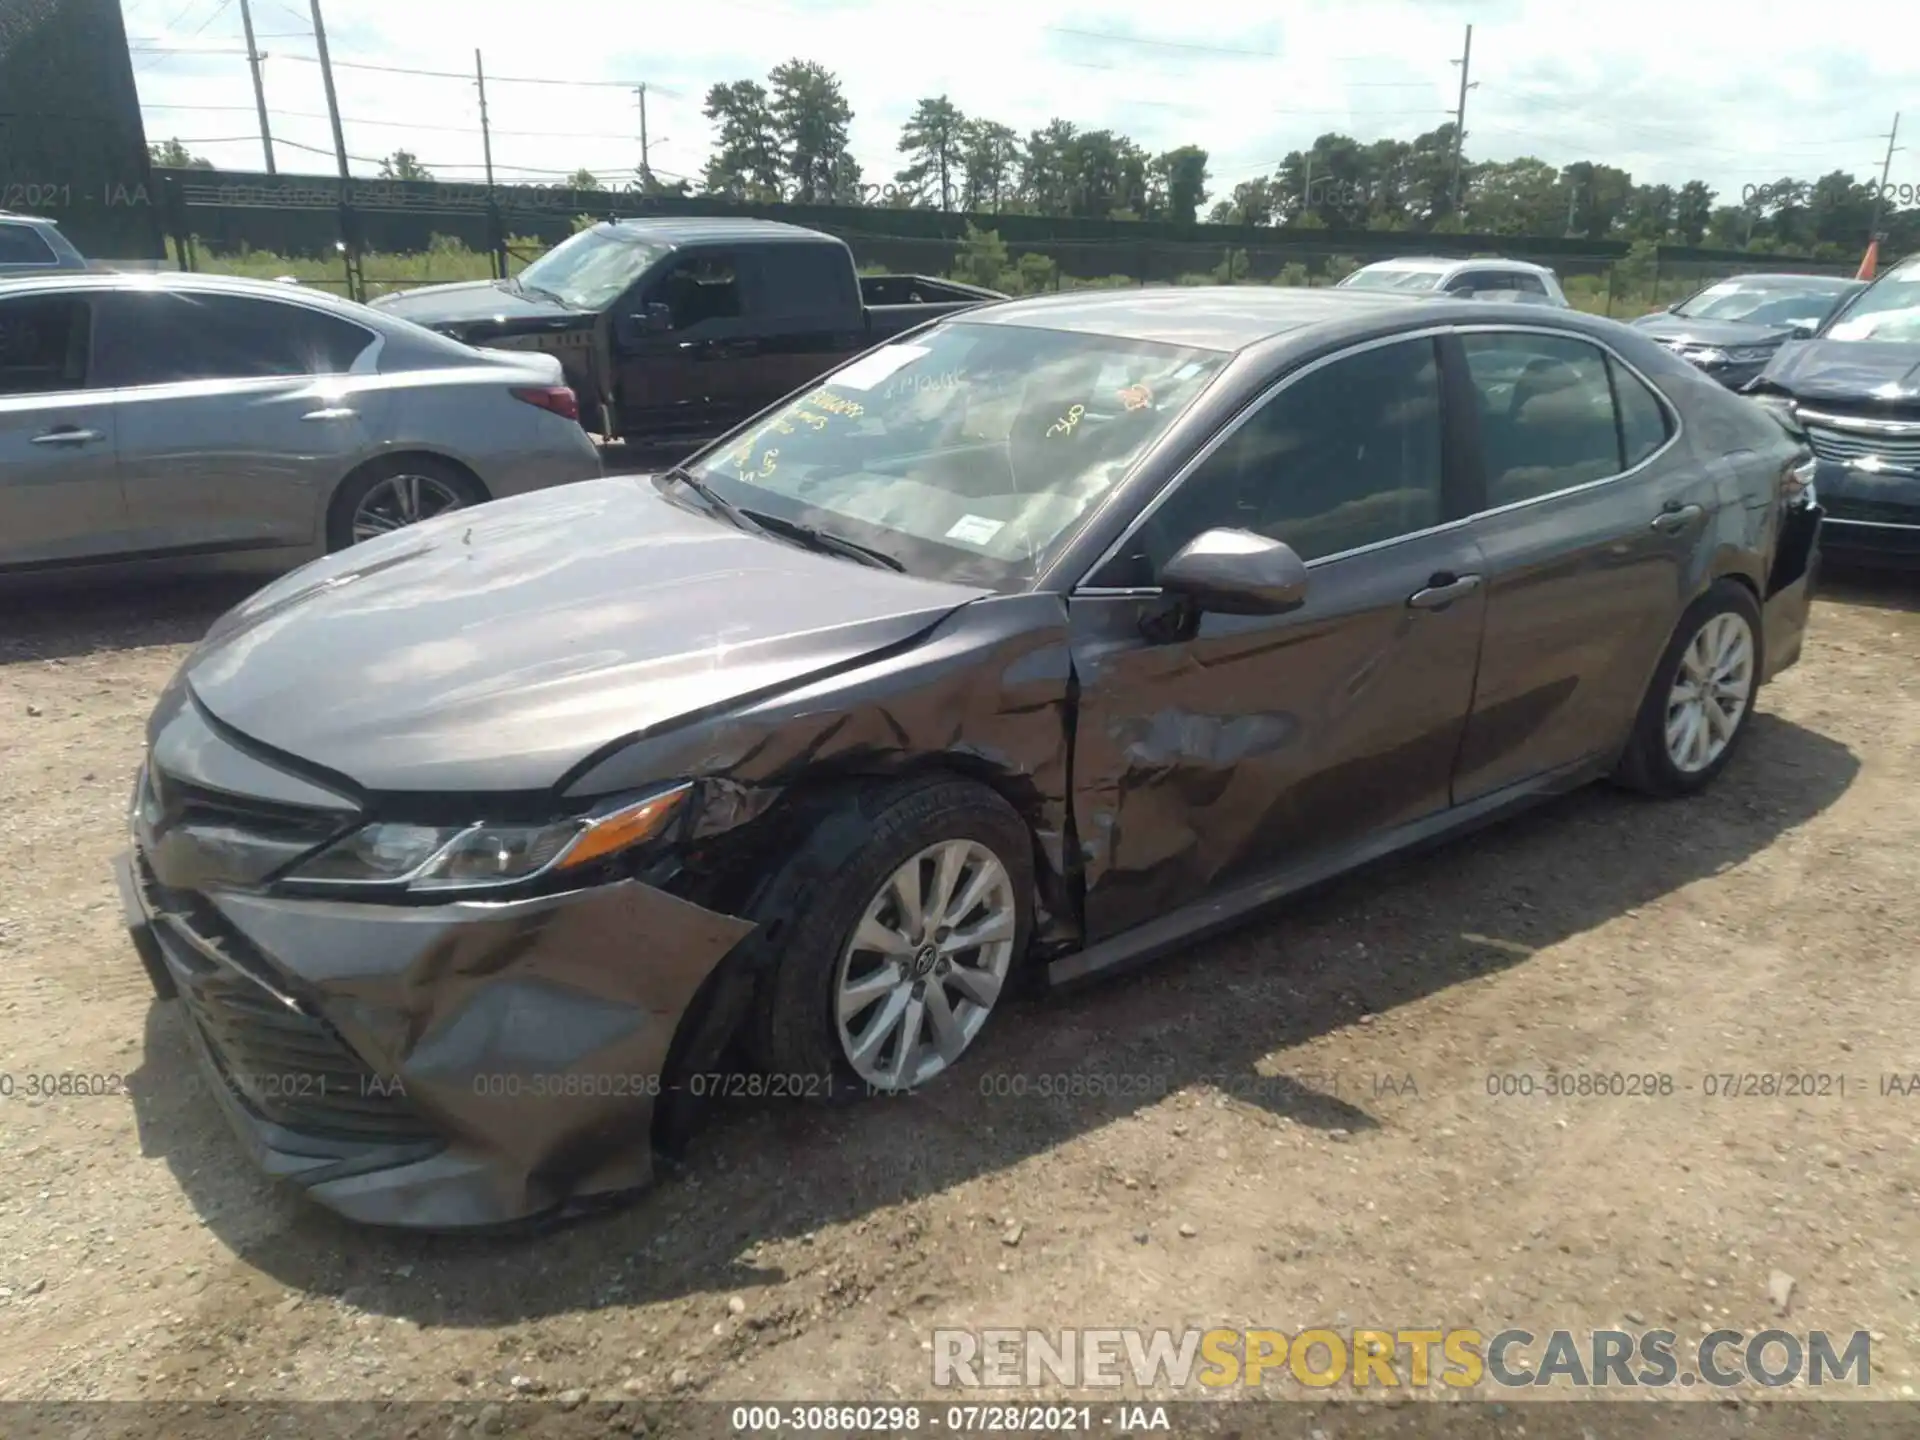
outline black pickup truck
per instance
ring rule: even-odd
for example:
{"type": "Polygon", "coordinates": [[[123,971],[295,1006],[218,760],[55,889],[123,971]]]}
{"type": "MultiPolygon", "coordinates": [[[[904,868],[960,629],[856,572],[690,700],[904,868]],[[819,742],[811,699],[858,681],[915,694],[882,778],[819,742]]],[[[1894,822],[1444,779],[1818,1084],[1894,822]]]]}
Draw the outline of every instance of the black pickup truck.
{"type": "Polygon", "coordinates": [[[390,294],[372,302],[376,307],[477,346],[546,350],[561,359],[588,429],[642,448],[689,448],[724,431],[853,354],[938,316],[1006,298],[996,292],[949,281],[906,275],[859,276],[848,245],[831,235],[772,221],[718,218],[663,218],[602,222],[576,234],[509,280],[429,286],[390,294]]]}

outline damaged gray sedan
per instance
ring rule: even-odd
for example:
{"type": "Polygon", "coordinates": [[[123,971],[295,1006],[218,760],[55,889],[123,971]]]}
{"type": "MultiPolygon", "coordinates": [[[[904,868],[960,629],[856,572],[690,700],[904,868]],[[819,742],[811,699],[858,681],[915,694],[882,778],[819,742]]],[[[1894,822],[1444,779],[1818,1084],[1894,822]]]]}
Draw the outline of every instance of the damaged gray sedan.
{"type": "Polygon", "coordinates": [[[1073,982],[1147,958],[1355,865],[1607,776],[1668,796],[1704,787],[1733,756],[1762,683],[1799,658],[1819,533],[1806,451],[1768,415],[1626,327],[1569,312],[1360,292],[1239,288],[1055,295],[967,312],[867,353],[667,473],[604,479],[491,503],[363,544],[276,581],[217,622],[155,710],[120,877],[134,942],[162,997],[175,997],[231,1121],[259,1164],[354,1219],[434,1228],[504,1223],[638,1186],[716,1092],[799,1097],[917,1089],[964,1060],[1018,981],[1073,982]]]}

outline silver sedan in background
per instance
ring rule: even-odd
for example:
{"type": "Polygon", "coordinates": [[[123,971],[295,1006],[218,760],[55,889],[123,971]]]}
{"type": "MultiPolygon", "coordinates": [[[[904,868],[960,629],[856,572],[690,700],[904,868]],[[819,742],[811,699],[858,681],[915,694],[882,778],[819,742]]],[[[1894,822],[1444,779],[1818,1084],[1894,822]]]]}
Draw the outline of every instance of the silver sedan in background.
{"type": "Polygon", "coordinates": [[[576,404],[557,360],[542,354],[477,349],[356,303],[282,284],[201,275],[75,274],[0,280],[0,575],[73,566],[182,560],[228,568],[279,570],[447,510],[602,474],[600,451],[577,423],[576,404]]]}

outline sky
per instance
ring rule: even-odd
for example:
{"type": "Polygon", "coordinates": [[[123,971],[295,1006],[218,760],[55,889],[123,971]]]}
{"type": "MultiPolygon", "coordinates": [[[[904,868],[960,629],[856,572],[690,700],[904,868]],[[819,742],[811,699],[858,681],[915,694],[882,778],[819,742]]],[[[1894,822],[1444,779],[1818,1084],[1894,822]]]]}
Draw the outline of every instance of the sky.
{"type": "MultiPolygon", "coordinates": [[[[1729,204],[1748,186],[1842,169],[1877,178],[1896,110],[1907,107],[1890,182],[1920,185],[1920,23],[1911,0],[1855,0],[1818,27],[1804,5],[1620,0],[1591,8],[1559,0],[1295,0],[1256,8],[1228,0],[1189,11],[1160,0],[951,0],[925,7],[889,0],[712,0],[639,6],[631,0],[321,0],[353,169],[371,175],[378,157],[406,147],[442,180],[483,177],[474,46],[483,52],[497,178],[553,184],[582,165],[615,182],[630,180],[640,155],[638,85],[645,82],[650,161],[657,174],[698,178],[714,127],[699,112],[709,84],[764,75],[785,58],[816,59],[837,74],[853,110],[852,147],[869,183],[887,183],[902,164],[894,143],[917,98],[945,93],[964,111],[1029,131],[1055,117],[1127,134],[1152,152],[1192,142],[1209,150],[1213,199],[1326,132],[1408,139],[1447,120],[1457,101],[1465,27],[1473,25],[1466,149],[1470,159],[1602,160],[1626,168],[1641,184],[1706,179],[1729,204]],[[447,73],[407,76],[362,65],[447,73]]],[[[237,0],[122,0],[149,140],[176,136],[220,167],[260,169],[262,158],[237,0]]],[[[332,145],[307,0],[251,0],[281,171],[332,174],[332,145]]]]}

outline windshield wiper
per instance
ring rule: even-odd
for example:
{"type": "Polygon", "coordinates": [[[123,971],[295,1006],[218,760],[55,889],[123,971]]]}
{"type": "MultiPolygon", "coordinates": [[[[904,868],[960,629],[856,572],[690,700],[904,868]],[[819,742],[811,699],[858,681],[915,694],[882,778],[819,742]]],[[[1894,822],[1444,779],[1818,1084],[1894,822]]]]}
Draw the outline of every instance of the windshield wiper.
{"type": "Polygon", "coordinates": [[[676,464],[660,472],[660,476],[680,482],[692,490],[713,510],[745,531],[764,531],[765,527],[759,524],[755,518],[729,501],[710,485],[696,477],[683,465],[676,464]]]}
{"type": "Polygon", "coordinates": [[[833,533],[756,511],[742,510],[742,514],[761,529],[786,536],[817,550],[837,554],[902,573],[906,571],[905,565],[893,555],[833,533]]]}
{"type": "Polygon", "coordinates": [[[534,285],[530,285],[516,276],[510,282],[516,293],[547,300],[568,308],[574,308],[561,295],[534,285]]]}

